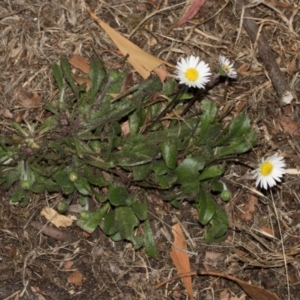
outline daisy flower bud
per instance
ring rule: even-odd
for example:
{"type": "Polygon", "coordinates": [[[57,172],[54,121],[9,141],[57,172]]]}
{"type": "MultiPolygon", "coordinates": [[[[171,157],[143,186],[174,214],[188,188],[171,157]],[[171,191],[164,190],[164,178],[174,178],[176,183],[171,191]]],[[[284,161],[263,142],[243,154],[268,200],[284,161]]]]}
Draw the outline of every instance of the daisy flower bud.
{"type": "Polygon", "coordinates": [[[220,197],[223,201],[227,201],[231,199],[232,195],[230,191],[228,190],[223,190],[220,195],[220,197]]]}
{"type": "Polygon", "coordinates": [[[233,66],[233,64],[225,57],[221,55],[220,57],[219,55],[219,60],[220,68],[219,72],[221,76],[228,76],[228,77],[233,79],[237,78],[237,73],[233,66]]]}
{"type": "Polygon", "coordinates": [[[199,57],[191,56],[185,59],[181,58],[180,62],[177,63],[175,72],[179,80],[180,84],[184,84],[190,87],[204,88],[206,84],[210,81],[210,78],[209,78],[211,74],[209,66],[205,62],[201,61],[200,61],[199,57]]]}
{"type": "Polygon", "coordinates": [[[281,177],[285,174],[285,167],[286,165],[284,161],[284,158],[280,156],[279,157],[277,153],[265,159],[263,157],[262,160],[257,169],[253,171],[254,177],[256,180],[256,186],[260,186],[262,188],[267,189],[268,187],[272,187],[276,185],[276,181],[281,181],[281,177]]]}

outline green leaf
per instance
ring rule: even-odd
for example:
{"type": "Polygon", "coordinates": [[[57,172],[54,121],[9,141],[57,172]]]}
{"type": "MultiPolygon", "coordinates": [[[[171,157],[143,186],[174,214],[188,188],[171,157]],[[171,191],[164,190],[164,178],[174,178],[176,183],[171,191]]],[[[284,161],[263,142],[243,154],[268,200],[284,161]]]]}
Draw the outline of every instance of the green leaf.
{"type": "Polygon", "coordinates": [[[105,215],[104,221],[104,225],[103,229],[105,233],[106,234],[110,236],[116,234],[118,231],[118,227],[116,225],[115,213],[113,210],[105,215]]]}
{"type": "Polygon", "coordinates": [[[20,168],[15,168],[12,170],[7,172],[9,173],[6,176],[6,188],[9,189],[13,184],[14,183],[20,180],[20,168]]]}
{"type": "Polygon", "coordinates": [[[113,187],[110,191],[108,195],[108,198],[111,204],[115,206],[117,206],[126,205],[126,201],[129,196],[129,195],[127,191],[124,187],[119,186],[117,187],[113,187]]]}
{"type": "Polygon", "coordinates": [[[59,113],[55,107],[49,102],[46,102],[43,107],[44,109],[52,113],[57,116],[59,115],[59,113]]]}
{"type": "Polygon", "coordinates": [[[71,68],[67,60],[66,59],[62,59],[61,62],[61,67],[63,74],[63,75],[67,81],[70,85],[77,99],[79,100],[79,97],[77,87],[74,79],[72,73],[71,68]]]}
{"type": "Polygon", "coordinates": [[[228,218],[226,214],[221,208],[217,207],[216,212],[216,213],[210,222],[210,226],[209,228],[205,230],[205,238],[208,243],[213,242],[218,242],[223,240],[226,238],[226,234],[228,230],[228,218]]]}
{"type": "Polygon", "coordinates": [[[244,114],[240,114],[234,119],[230,125],[229,130],[229,136],[233,138],[238,138],[242,137],[250,131],[251,129],[250,119],[244,114]]]}
{"type": "Polygon", "coordinates": [[[74,192],[74,186],[73,182],[70,181],[69,176],[69,172],[61,170],[54,174],[53,178],[59,185],[63,193],[64,194],[68,195],[74,192]]]}
{"type": "Polygon", "coordinates": [[[114,241],[117,242],[122,240],[122,238],[119,232],[117,232],[117,233],[109,237],[114,241]]]}
{"type": "Polygon", "coordinates": [[[89,183],[85,177],[79,176],[75,182],[73,182],[73,183],[75,187],[79,193],[85,196],[92,195],[93,193],[93,192],[89,184],[89,183]]]}
{"type": "Polygon", "coordinates": [[[12,203],[20,202],[24,197],[25,199],[26,193],[26,191],[22,188],[20,187],[16,190],[15,190],[11,197],[11,199],[10,199],[12,203]]]}
{"type": "Polygon", "coordinates": [[[113,161],[105,162],[91,161],[85,160],[86,163],[90,165],[105,171],[110,171],[108,170],[114,167],[114,163],[113,161]]]}
{"type": "Polygon", "coordinates": [[[173,169],[175,169],[177,163],[178,155],[178,140],[169,138],[161,144],[161,150],[162,156],[168,168],[173,169]]]}
{"type": "Polygon", "coordinates": [[[133,135],[137,134],[139,132],[140,128],[143,124],[145,119],[145,112],[143,107],[138,107],[134,112],[129,115],[129,122],[130,130],[130,134],[133,135]]]}
{"type": "Polygon", "coordinates": [[[89,77],[91,80],[91,88],[89,92],[90,93],[90,97],[93,101],[94,100],[96,95],[100,88],[102,82],[105,76],[105,71],[102,63],[99,58],[95,58],[97,59],[92,60],[90,67],[89,77]]]}
{"type": "Polygon", "coordinates": [[[118,94],[120,91],[122,86],[128,75],[128,72],[125,71],[121,72],[121,73],[115,70],[109,70],[108,73],[107,77],[112,79],[113,80],[113,84],[110,87],[108,92],[112,94],[118,94]]]}
{"type": "Polygon", "coordinates": [[[64,85],[63,80],[62,71],[59,65],[57,64],[53,64],[52,67],[53,75],[60,91],[62,91],[64,85]]]}
{"type": "Polygon", "coordinates": [[[87,165],[84,169],[84,176],[88,181],[90,183],[99,187],[103,187],[107,185],[107,183],[105,179],[102,174],[98,172],[94,172],[92,168],[88,166],[87,165]]]}
{"type": "Polygon", "coordinates": [[[86,206],[88,203],[88,197],[80,196],[79,199],[79,204],[82,206],[86,206]]]}
{"type": "Polygon", "coordinates": [[[225,171],[225,165],[213,165],[206,168],[204,169],[198,177],[199,181],[201,181],[212,178],[221,176],[225,171]]]}
{"type": "Polygon", "coordinates": [[[217,107],[215,103],[209,100],[205,99],[201,102],[201,108],[203,112],[202,116],[201,117],[200,129],[198,132],[199,140],[202,140],[207,138],[207,133],[216,116],[217,111],[217,107]]]}
{"type": "Polygon", "coordinates": [[[199,216],[198,215],[199,221],[202,225],[207,225],[213,217],[216,212],[216,206],[212,198],[211,197],[210,193],[206,192],[203,188],[200,188],[199,195],[199,196],[196,202],[195,206],[198,212],[199,216]]]}
{"type": "Polygon", "coordinates": [[[222,192],[224,188],[224,187],[223,183],[216,178],[214,178],[211,182],[211,189],[216,192],[222,192]]]}
{"type": "Polygon", "coordinates": [[[151,228],[150,221],[147,219],[144,223],[144,236],[145,250],[148,255],[154,258],[158,258],[159,257],[159,253],[157,249],[153,232],[151,228]]]}
{"type": "Polygon", "coordinates": [[[189,100],[193,98],[193,93],[190,93],[186,92],[182,94],[181,94],[179,98],[179,100],[182,100],[180,101],[185,100],[189,100]]]}
{"type": "Polygon", "coordinates": [[[170,96],[175,93],[174,92],[177,86],[176,81],[174,78],[168,78],[165,83],[163,87],[162,93],[164,93],[162,94],[166,96],[170,96]]]}
{"type": "Polygon", "coordinates": [[[113,101],[113,103],[107,103],[109,104],[102,103],[102,108],[94,114],[90,116],[88,120],[82,123],[82,130],[80,130],[80,134],[83,134],[97,128],[111,123],[116,122],[125,117],[126,117],[138,107],[145,101],[149,99],[153,93],[161,91],[162,85],[159,79],[154,77],[137,86],[135,91],[132,95],[132,97],[123,98],[121,102],[113,101]]]}
{"type": "Polygon", "coordinates": [[[173,185],[177,180],[177,176],[174,174],[166,174],[162,175],[157,175],[155,176],[156,180],[161,187],[162,188],[164,189],[171,188],[173,185]]]}
{"type": "Polygon", "coordinates": [[[198,178],[199,174],[199,171],[202,170],[205,165],[205,160],[204,160],[200,158],[195,157],[191,158],[188,158],[184,159],[182,163],[176,168],[177,182],[181,184],[193,181],[198,178]]]}
{"type": "Polygon", "coordinates": [[[199,187],[200,185],[199,180],[195,180],[193,181],[183,183],[181,187],[181,191],[187,195],[190,195],[188,196],[194,195],[194,197],[193,197],[194,199],[199,192],[199,187]]]}
{"type": "Polygon", "coordinates": [[[54,129],[58,125],[58,121],[56,116],[51,116],[47,118],[46,118],[41,125],[41,126],[39,130],[39,134],[42,135],[54,129]]]}
{"type": "Polygon", "coordinates": [[[228,155],[233,154],[237,154],[244,153],[248,151],[252,148],[256,141],[257,135],[254,131],[250,131],[247,136],[242,137],[237,140],[233,141],[230,145],[220,150],[216,155],[216,157],[219,157],[228,155]]]}
{"type": "MultiPolygon", "coordinates": [[[[49,191],[45,184],[43,183],[34,182],[32,186],[30,188],[31,191],[37,194],[42,194],[47,191],[48,193],[49,191]]],[[[59,185],[58,187],[58,191],[60,191],[59,185]]]]}
{"type": "Polygon", "coordinates": [[[139,220],[143,221],[147,219],[147,206],[145,201],[141,203],[135,202],[131,205],[132,210],[138,218],[139,220]]]}
{"type": "Polygon", "coordinates": [[[176,208],[178,209],[181,207],[179,206],[180,202],[176,199],[172,201],[171,200],[171,204],[176,208]]]}
{"type": "Polygon", "coordinates": [[[161,161],[157,161],[153,164],[152,165],[151,169],[153,170],[156,175],[163,175],[167,173],[169,169],[168,168],[164,161],[160,160],[161,161]]]}
{"type": "Polygon", "coordinates": [[[148,176],[151,170],[151,164],[146,164],[142,165],[136,166],[132,168],[133,172],[133,180],[136,181],[140,181],[145,180],[148,176]]]}
{"type": "Polygon", "coordinates": [[[153,157],[156,153],[156,149],[153,147],[149,147],[149,145],[145,144],[138,144],[134,146],[131,151],[132,151],[132,156],[136,156],[137,158],[137,162],[140,161],[144,161],[150,159],[154,158],[153,157]]]}
{"type": "Polygon", "coordinates": [[[94,212],[91,212],[89,215],[88,219],[82,218],[77,221],[77,225],[85,231],[89,233],[92,233],[97,227],[103,218],[110,206],[109,202],[108,204],[107,202],[103,207],[94,212]]]}
{"type": "Polygon", "coordinates": [[[0,152],[0,163],[4,163],[5,161],[9,160],[11,156],[10,152],[4,151],[6,150],[1,149],[0,152]]]}
{"type": "Polygon", "coordinates": [[[92,149],[94,151],[99,154],[101,152],[102,144],[99,140],[94,140],[90,142],[90,146],[92,149]]]}
{"type": "Polygon", "coordinates": [[[61,188],[59,184],[55,182],[50,178],[47,178],[36,175],[37,177],[36,181],[33,183],[30,189],[31,191],[35,193],[40,194],[44,193],[46,191],[51,193],[52,192],[60,192],[61,190],[61,188]]]}
{"type": "Polygon", "coordinates": [[[221,137],[216,141],[215,146],[224,146],[229,143],[238,141],[245,140],[245,137],[252,131],[250,121],[248,117],[244,114],[240,114],[234,119],[233,120],[230,125],[227,133],[223,133],[221,137]]]}
{"type": "Polygon", "coordinates": [[[31,168],[30,167],[27,161],[20,161],[19,166],[21,170],[20,179],[21,185],[24,190],[29,190],[32,185],[35,181],[35,175],[31,168]]]}
{"type": "Polygon", "coordinates": [[[130,207],[117,207],[115,210],[115,218],[118,229],[119,232],[122,238],[131,241],[133,244],[135,249],[136,249],[140,248],[143,244],[143,239],[134,236],[134,231],[135,227],[139,224],[139,220],[138,219],[130,207]]]}
{"type": "Polygon", "coordinates": [[[77,156],[80,158],[83,158],[82,150],[80,144],[79,139],[77,137],[73,137],[73,140],[77,156]]]}
{"type": "Polygon", "coordinates": [[[22,127],[19,123],[13,122],[12,125],[16,130],[26,138],[30,135],[22,128],[22,127]]]}

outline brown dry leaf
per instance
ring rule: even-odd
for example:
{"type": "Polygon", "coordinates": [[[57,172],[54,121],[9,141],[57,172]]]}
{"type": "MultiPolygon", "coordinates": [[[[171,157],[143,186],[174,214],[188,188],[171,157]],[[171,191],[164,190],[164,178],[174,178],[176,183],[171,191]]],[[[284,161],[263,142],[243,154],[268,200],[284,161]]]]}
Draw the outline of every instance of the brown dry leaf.
{"type": "Polygon", "coordinates": [[[165,64],[171,67],[175,68],[173,65],[166,62],[158,58],[157,58],[146,52],[131,42],[120,34],[115,30],[108,25],[99,18],[91,11],[89,7],[87,7],[87,10],[90,15],[109,36],[124,56],[128,56],[127,59],[128,61],[141,76],[146,79],[150,76],[150,72],[158,67],[163,64],[165,64]]]}
{"type": "Polygon", "coordinates": [[[248,194],[248,200],[244,207],[243,208],[243,213],[242,211],[239,215],[240,219],[246,221],[246,222],[251,221],[253,217],[253,213],[255,212],[257,203],[258,202],[258,198],[254,195],[252,194],[248,194]]]}
{"type": "Polygon", "coordinates": [[[28,111],[22,110],[20,110],[15,117],[15,122],[19,123],[28,115],[28,111]]]}
{"type": "Polygon", "coordinates": [[[9,246],[4,246],[4,248],[7,252],[11,258],[15,259],[16,258],[18,254],[18,250],[14,247],[13,248],[9,246]]]}
{"type": "Polygon", "coordinates": [[[297,58],[295,58],[297,57],[293,58],[290,62],[287,67],[287,72],[291,77],[297,70],[297,58]]]}
{"type": "Polygon", "coordinates": [[[43,216],[54,225],[57,227],[68,227],[72,225],[72,220],[66,216],[60,214],[52,208],[50,207],[44,207],[40,213],[43,216]]]}
{"type": "Polygon", "coordinates": [[[168,76],[168,72],[165,70],[161,68],[157,68],[159,67],[156,68],[152,71],[159,77],[162,82],[164,82],[167,76],[168,76]]]}
{"type": "Polygon", "coordinates": [[[207,259],[212,261],[216,261],[217,260],[223,255],[222,253],[210,251],[206,251],[205,253],[205,257],[206,261],[207,259]]]}
{"type": "Polygon", "coordinates": [[[242,289],[246,292],[248,296],[252,298],[252,300],[279,300],[279,298],[274,294],[268,291],[261,287],[253,285],[229,275],[222,273],[210,271],[203,271],[199,273],[202,275],[207,275],[216,276],[228,279],[233,281],[240,285],[242,289]]]}
{"type": "Polygon", "coordinates": [[[91,80],[88,78],[83,77],[81,76],[73,75],[73,77],[77,84],[81,85],[85,84],[85,90],[88,91],[91,89],[91,80]]]}
{"type": "Polygon", "coordinates": [[[130,132],[130,128],[129,121],[127,121],[123,123],[122,124],[121,126],[122,136],[125,136],[129,134],[130,132]]]}
{"type": "Polygon", "coordinates": [[[134,80],[133,74],[132,72],[128,74],[126,78],[123,82],[119,93],[123,93],[128,89],[129,89],[132,84],[134,80]]]}
{"type": "Polygon", "coordinates": [[[182,24],[187,22],[193,18],[195,16],[206,1],[207,0],[190,0],[188,1],[187,1],[186,5],[181,17],[180,18],[175,24],[176,24],[176,26],[182,25],[182,24]]]}
{"type": "Polygon", "coordinates": [[[39,300],[46,300],[46,299],[41,293],[40,289],[38,287],[32,286],[30,287],[32,292],[35,293],[36,299],[39,300]]]}
{"type": "Polygon", "coordinates": [[[284,131],[288,133],[293,136],[299,136],[300,134],[300,127],[298,123],[292,120],[288,117],[282,116],[278,121],[282,127],[284,131]]]}
{"type": "Polygon", "coordinates": [[[83,282],[83,276],[81,272],[77,271],[76,271],[72,273],[71,273],[67,279],[68,284],[69,283],[72,283],[78,286],[82,286],[83,282]]]}
{"type": "Polygon", "coordinates": [[[172,25],[168,28],[164,34],[165,35],[166,35],[172,30],[176,27],[177,27],[187,22],[193,18],[198,12],[206,0],[188,0],[186,3],[186,5],[182,14],[182,15],[179,20],[178,20],[172,25]]]}
{"type": "Polygon", "coordinates": [[[87,238],[91,236],[92,235],[87,232],[83,231],[82,232],[82,236],[85,238],[87,238]]]}
{"type": "Polygon", "coordinates": [[[249,64],[245,63],[244,63],[237,69],[237,73],[240,74],[242,74],[246,72],[249,68],[249,64]]]}
{"type": "Polygon", "coordinates": [[[219,296],[219,300],[246,300],[246,294],[243,293],[240,297],[236,296],[231,290],[227,289],[221,292],[219,296]]]}
{"type": "Polygon", "coordinates": [[[216,270],[217,265],[218,261],[218,260],[222,255],[222,253],[215,252],[211,251],[206,251],[205,253],[205,257],[203,265],[206,271],[212,270],[216,270]]]}
{"type": "Polygon", "coordinates": [[[72,261],[67,261],[64,265],[64,269],[68,270],[71,269],[74,264],[74,262],[72,261]]]}
{"type": "Polygon", "coordinates": [[[13,115],[9,109],[6,108],[1,111],[1,115],[6,118],[12,119],[13,117],[13,115]]]}
{"type": "Polygon", "coordinates": [[[241,101],[235,105],[235,113],[240,114],[248,104],[248,102],[246,101],[241,101]]]}
{"type": "MultiPolygon", "coordinates": [[[[170,254],[172,260],[179,274],[184,273],[191,272],[190,265],[189,257],[187,252],[184,252],[179,249],[182,249],[187,250],[187,246],[182,229],[179,223],[178,223],[173,226],[172,225],[172,230],[174,237],[174,243],[172,244],[172,248],[170,254]]],[[[183,277],[182,280],[187,290],[187,292],[189,299],[193,299],[193,295],[192,282],[191,277],[183,277]]]]}
{"type": "Polygon", "coordinates": [[[74,54],[72,58],[70,58],[69,63],[74,67],[80,70],[84,73],[89,74],[90,70],[90,65],[89,61],[79,55],[74,54]]]}
{"type": "Polygon", "coordinates": [[[262,234],[267,235],[265,236],[273,237],[274,239],[275,235],[274,232],[271,228],[265,227],[264,226],[260,228],[262,234]]]}
{"type": "Polygon", "coordinates": [[[20,294],[18,293],[17,293],[14,299],[15,300],[20,300],[21,298],[20,294]]]}
{"type": "Polygon", "coordinates": [[[284,8],[288,7],[292,5],[292,3],[284,3],[278,0],[265,0],[266,3],[268,3],[273,6],[279,8],[284,8]]]}
{"type": "Polygon", "coordinates": [[[27,108],[33,108],[40,107],[41,105],[41,96],[34,92],[35,93],[30,93],[25,90],[23,87],[19,88],[17,96],[17,101],[19,105],[24,107],[27,108]]]}
{"type": "Polygon", "coordinates": [[[286,8],[293,5],[293,3],[289,3],[279,2],[276,6],[276,7],[281,8],[286,8]]]}

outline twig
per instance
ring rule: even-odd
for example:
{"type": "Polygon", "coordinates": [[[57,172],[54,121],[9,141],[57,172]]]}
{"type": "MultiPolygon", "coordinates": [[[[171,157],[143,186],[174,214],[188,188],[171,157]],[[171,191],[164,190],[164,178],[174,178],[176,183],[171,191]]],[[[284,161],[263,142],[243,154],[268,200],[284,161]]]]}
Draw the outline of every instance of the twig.
{"type": "Polygon", "coordinates": [[[250,4],[249,0],[245,0],[241,1],[235,1],[240,10],[244,12],[243,15],[243,26],[250,38],[253,43],[257,43],[258,53],[261,60],[266,69],[274,87],[280,99],[280,104],[285,105],[289,104],[294,98],[290,90],[287,82],[279,67],[276,62],[274,54],[267,41],[266,35],[264,34],[264,30],[259,28],[257,24],[252,20],[252,16],[250,10],[246,6],[250,4]]]}
{"type": "Polygon", "coordinates": [[[44,234],[57,240],[64,241],[69,241],[69,237],[67,233],[61,231],[53,227],[47,226],[49,225],[44,225],[37,221],[33,221],[29,224],[35,228],[37,229],[44,234]]]}

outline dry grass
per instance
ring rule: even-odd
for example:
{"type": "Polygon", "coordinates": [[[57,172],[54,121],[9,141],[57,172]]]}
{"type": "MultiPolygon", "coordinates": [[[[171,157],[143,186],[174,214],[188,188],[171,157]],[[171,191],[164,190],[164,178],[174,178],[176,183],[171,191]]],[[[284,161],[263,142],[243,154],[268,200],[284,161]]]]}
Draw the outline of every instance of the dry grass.
{"type": "MultiPolygon", "coordinates": [[[[100,17],[114,28],[151,54],[175,64],[181,56],[196,54],[211,65],[216,73],[219,54],[223,54],[233,60],[240,74],[238,80],[229,84],[226,94],[222,84],[210,91],[208,97],[217,103],[225,121],[244,111],[250,116],[254,128],[259,134],[258,146],[245,157],[257,159],[277,151],[284,155],[290,168],[300,166],[300,143],[298,135],[300,82],[299,76],[300,22],[300,1],[277,1],[260,1],[249,6],[254,19],[267,38],[267,42],[275,54],[276,62],[296,99],[290,106],[280,106],[279,99],[258,52],[258,38],[253,43],[242,26],[244,11],[240,11],[239,0],[224,0],[208,1],[193,20],[164,34],[180,15],[186,3],[173,0],[157,1],[127,1],[123,0],[99,1],[70,0],[66,1],[17,1],[3,0],[0,4],[0,109],[1,135],[13,133],[11,122],[25,112],[27,118],[39,119],[35,110],[22,107],[16,102],[18,92],[21,87],[30,92],[35,92],[42,96],[42,102],[52,100],[58,92],[52,77],[51,65],[63,57],[69,58],[76,53],[88,59],[97,56],[101,57],[107,69],[127,70],[131,68],[117,50],[111,41],[91,19],[85,11],[86,3],[100,17]],[[286,125],[285,117],[291,122],[286,125]]],[[[299,191],[300,187],[298,176],[287,175],[283,184],[264,195],[258,195],[254,190],[253,183],[245,177],[247,170],[241,166],[231,165],[225,178],[233,192],[233,199],[224,207],[230,216],[231,228],[227,239],[223,244],[205,245],[202,232],[188,205],[183,205],[180,211],[173,209],[164,203],[151,204],[155,217],[156,237],[161,258],[157,261],[148,258],[143,251],[134,252],[129,244],[121,243],[114,244],[100,232],[88,238],[82,238],[76,227],[70,234],[77,238],[77,242],[63,244],[47,238],[29,226],[29,220],[38,219],[38,213],[45,200],[51,205],[57,200],[36,197],[24,208],[8,206],[10,192],[2,194],[0,205],[0,299],[96,299],[184,299],[184,289],[179,281],[170,284],[160,290],[154,290],[155,285],[176,273],[169,258],[170,226],[175,220],[175,214],[180,219],[190,237],[189,245],[192,252],[191,261],[195,269],[207,268],[224,272],[266,288],[278,294],[280,299],[300,299],[299,275],[300,239],[299,191]],[[84,274],[84,282],[81,287],[66,283],[67,276],[76,269],[84,274]],[[217,261],[208,261],[205,256],[208,251],[222,254],[217,261]],[[74,261],[74,268],[64,270],[64,261],[74,261]],[[270,228],[273,235],[269,236],[261,228],[270,228]]],[[[193,282],[196,299],[219,299],[219,293],[227,288],[239,295],[243,292],[230,282],[210,277],[196,277],[193,282]]]]}

